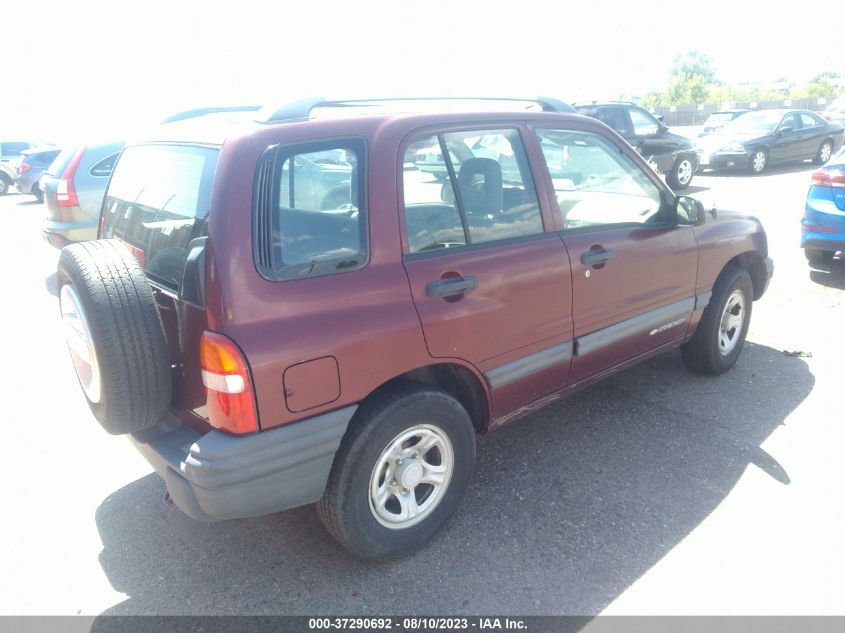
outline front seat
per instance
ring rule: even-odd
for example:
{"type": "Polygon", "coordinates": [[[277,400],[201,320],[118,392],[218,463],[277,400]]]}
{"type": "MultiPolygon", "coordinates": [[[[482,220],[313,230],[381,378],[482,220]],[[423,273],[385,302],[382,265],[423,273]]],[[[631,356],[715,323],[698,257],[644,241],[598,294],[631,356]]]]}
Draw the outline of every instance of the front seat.
{"type": "Polygon", "coordinates": [[[469,215],[480,216],[484,217],[499,214],[503,208],[503,186],[501,165],[495,160],[488,158],[471,158],[462,162],[458,175],[457,182],[464,210],[469,215]]]}

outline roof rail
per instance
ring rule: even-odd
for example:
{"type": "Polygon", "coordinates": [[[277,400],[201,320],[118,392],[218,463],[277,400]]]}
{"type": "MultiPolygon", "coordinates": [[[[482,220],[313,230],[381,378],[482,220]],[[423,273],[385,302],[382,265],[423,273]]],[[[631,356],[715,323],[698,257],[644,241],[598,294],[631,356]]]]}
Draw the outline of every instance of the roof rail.
{"type": "Polygon", "coordinates": [[[193,109],[179,112],[172,114],[161,120],[160,124],[165,124],[215,113],[259,111],[262,106],[258,105],[235,105],[233,106],[213,106],[193,109]]]}
{"type": "Polygon", "coordinates": [[[263,123],[273,123],[297,121],[308,119],[315,108],[322,107],[344,108],[349,107],[364,107],[386,103],[412,102],[419,101],[477,101],[510,102],[532,102],[540,105],[543,111],[553,112],[574,113],[575,109],[567,103],[551,97],[518,98],[508,97],[451,97],[403,97],[360,99],[334,99],[330,100],[323,97],[312,97],[291,102],[275,109],[265,108],[257,115],[256,120],[263,123]]]}

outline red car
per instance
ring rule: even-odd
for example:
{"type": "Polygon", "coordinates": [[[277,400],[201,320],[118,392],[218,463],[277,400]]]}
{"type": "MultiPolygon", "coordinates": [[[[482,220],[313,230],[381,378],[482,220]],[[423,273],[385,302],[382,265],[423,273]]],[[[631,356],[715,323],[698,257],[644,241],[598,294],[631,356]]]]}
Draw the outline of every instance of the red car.
{"type": "Polygon", "coordinates": [[[164,479],[169,500],[199,522],[250,517],[314,502],[329,533],[359,557],[398,557],[426,543],[449,520],[467,489],[474,462],[476,433],[486,433],[643,359],[678,346],[692,371],[720,375],[736,363],[748,329],[753,301],[763,295],[772,273],[765,232],[757,219],[715,210],[707,213],[695,199],[675,195],[621,137],[598,120],[560,112],[546,99],[534,112],[503,101],[500,112],[392,113],[371,103],[299,102],[269,114],[262,122],[202,125],[202,121],[164,126],[157,137],[122,150],[103,202],[99,240],[66,246],[59,261],[59,302],[78,379],[96,419],[111,433],[128,435],[164,479]],[[313,203],[320,156],[342,164],[349,183],[330,205],[313,203]],[[439,145],[448,175],[442,179],[413,166],[419,150],[439,145]],[[318,118],[311,111],[358,104],[364,113],[318,118]]]}

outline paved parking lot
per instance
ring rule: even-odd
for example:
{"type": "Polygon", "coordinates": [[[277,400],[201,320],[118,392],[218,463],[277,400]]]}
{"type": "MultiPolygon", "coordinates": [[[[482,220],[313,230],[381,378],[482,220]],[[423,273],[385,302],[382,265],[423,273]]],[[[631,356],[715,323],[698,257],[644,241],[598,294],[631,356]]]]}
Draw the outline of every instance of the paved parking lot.
{"type": "Polygon", "coordinates": [[[739,176],[695,177],[692,191],[706,203],[757,214],[767,228],[777,273],[767,296],[755,305],[749,341],[736,369],[717,379],[689,374],[676,352],[665,354],[479,440],[478,463],[466,502],[446,531],[426,549],[402,561],[378,564],[359,562],[330,540],[310,507],[266,517],[211,525],[198,524],[161,503],[164,485],[126,440],[105,435],[88,411],[63,346],[55,297],[55,251],[40,239],[41,206],[28,196],[0,197],[3,352],[4,433],[1,445],[3,519],[0,523],[0,613],[100,614],[247,613],[251,614],[380,613],[499,614],[771,614],[844,613],[845,576],[845,469],[842,415],[845,261],[835,261],[827,270],[809,269],[798,246],[798,224],[812,166],[806,165],[752,178],[739,176]],[[811,352],[810,358],[783,354],[784,350],[811,352]]]}

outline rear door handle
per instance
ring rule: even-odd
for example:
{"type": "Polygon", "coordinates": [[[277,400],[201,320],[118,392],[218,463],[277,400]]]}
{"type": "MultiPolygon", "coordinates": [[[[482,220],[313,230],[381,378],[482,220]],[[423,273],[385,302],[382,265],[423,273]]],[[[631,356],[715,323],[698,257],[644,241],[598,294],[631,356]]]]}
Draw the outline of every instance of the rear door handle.
{"type": "Polygon", "coordinates": [[[459,295],[474,289],[478,288],[478,282],[476,277],[469,276],[467,277],[450,277],[430,282],[426,285],[426,293],[428,297],[437,298],[459,295]]]}
{"type": "Polygon", "coordinates": [[[613,251],[609,249],[597,249],[593,250],[589,250],[581,255],[580,260],[583,265],[592,266],[600,265],[605,263],[614,257],[615,255],[613,251]]]}

